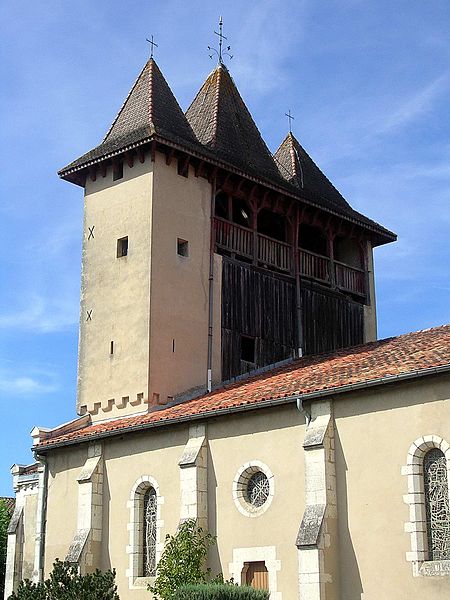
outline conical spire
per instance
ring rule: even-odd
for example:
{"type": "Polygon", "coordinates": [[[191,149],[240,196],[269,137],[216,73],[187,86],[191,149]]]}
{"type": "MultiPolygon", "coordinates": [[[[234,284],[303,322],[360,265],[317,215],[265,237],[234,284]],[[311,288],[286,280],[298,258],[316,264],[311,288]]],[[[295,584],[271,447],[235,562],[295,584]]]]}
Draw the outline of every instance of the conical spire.
{"type": "Polygon", "coordinates": [[[310,193],[326,202],[331,208],[352,209],[347,202],[310,157],[292,133],[290,131],[275,153],[274,158],[278,166],[280,173],[285,179],[298,188],[310,193]]]}
{"type": "Polygon", "coordinates": [[[236,86],[224,64],[219,64],[217,68],[209,75],[187,111],[186,116],[198,140],[203,144],[211,149],[218,158],[246,172],[268,178],[278,180],[279,175],[275,162],[247,108],[238,91],[236,86]]]}
{"type": "Polygon", "coordinates": [[[67,172],[73,169],[81,168],[92,161],[96,162],[129,147],[145,141],[155,134],[166,140],[182,145],[193,146],[198,146],[195,136],[184,114],[155,61],[152,57],[144,67],[134,84],[116,118],[107,133],[101,144],[60,171],[60,175],[64,177],[67,172]]]}
{"type": "Polygon", "coordinates": [[[144,67],[104,139],[103,143],[133,135],[140,131],[145,136],[155,133],[172,137],[195,141],[195,137],[177,101],[154,59],[151,58],[144,67]]]}

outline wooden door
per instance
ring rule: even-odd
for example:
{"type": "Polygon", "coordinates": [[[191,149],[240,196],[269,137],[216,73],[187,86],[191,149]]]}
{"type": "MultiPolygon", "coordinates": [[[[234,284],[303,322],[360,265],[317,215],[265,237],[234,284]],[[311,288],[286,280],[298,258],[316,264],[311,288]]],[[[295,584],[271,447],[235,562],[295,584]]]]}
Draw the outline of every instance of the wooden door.
{"type": "Polygon", "coordinates": [[[269,589],[268,580],[268,572],[263,560],[258,562],[252,562],[246,563],[245,583],[250,586],[257,589],[267,590],[269,589]]]}

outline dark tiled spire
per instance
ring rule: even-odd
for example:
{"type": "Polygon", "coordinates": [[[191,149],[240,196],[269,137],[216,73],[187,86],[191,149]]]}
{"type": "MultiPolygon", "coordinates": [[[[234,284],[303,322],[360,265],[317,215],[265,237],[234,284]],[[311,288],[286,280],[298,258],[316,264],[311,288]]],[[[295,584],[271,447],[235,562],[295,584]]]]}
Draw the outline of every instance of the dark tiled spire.
{"type": "Polygon", "coordinates": [[[250,174],[269,179],[280,180],[279,174],[275,162],[247,108],[240,95],[234,82],[225,66],[221,63],[208,77],[185,114],[199,141],[213,151],[216,157],[250,174]]]}
{"type": "Polygon", "coordinates": [[[183,145],[198,145],[191,128],[177,101],[154,59],[150,59],[146,64],[134,84],[123,105],[101,144],[66,167],[59,174],[64,177],[65,172],[93,161],[107,157],[129,147],[149,139],[155,134],[166,140],[183,145]]]}
{"type": "Polygon", "coordinates": [[[274,158],[278,166],[280,174],[288,181],[300,190],[311,193],[313,197],[318,198],[331,209],[355,212],[350,206],[340,193],[332,184],[310,157],[292,133],[290,131],[275,153],[274,158]]]}

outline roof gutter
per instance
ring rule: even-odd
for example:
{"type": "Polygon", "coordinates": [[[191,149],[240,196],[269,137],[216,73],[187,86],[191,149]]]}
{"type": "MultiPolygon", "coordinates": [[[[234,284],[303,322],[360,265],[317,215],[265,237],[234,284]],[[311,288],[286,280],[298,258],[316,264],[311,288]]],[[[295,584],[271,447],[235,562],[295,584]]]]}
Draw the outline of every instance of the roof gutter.
{"type": "Polygon", "coordinates": [[[432,375],[437,375],[450,372],[450,363],[441,366],[408,372],[397,375],[392,375],[359,383],[330,388],[324,390],[304,393],[273,399],[264,400],[258,403],[249,404],[228,408],[222,408],[209,411],[200,414],[186,415],[149,423],[144,423],[106,432],[95,433],[77,439],[65,440],[43,446],[37,445],[32,447],[32,451],[37,451],[41,454],[53,449],[129,433],[165,426],[200,420],[248,411],[274,407],[295,402],[303,407],[305,401],[314,400],[343,394],[388,384],[393,384],[404,381],[411,380],[432,375]]]}

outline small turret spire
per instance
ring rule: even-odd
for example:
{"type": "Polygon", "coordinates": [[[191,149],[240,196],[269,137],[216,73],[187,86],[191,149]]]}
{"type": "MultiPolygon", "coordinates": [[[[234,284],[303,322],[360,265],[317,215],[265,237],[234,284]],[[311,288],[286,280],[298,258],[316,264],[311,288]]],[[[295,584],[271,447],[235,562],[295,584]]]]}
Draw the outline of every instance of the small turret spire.
{"type": "Polygon", "coordinates": [[[289,132],[292,133],[292,120],[296,120],[295,119],[291,114],[291,112],[289,108],[288,113],[285,113],[285,116],[288,118],[289,122],[289,132]]]}
{"type": "Polygon", "coordinates": [[[222,48],[223,44],[223,40],[227,40],[227,37],[223,35],[223,19],[220,15],[219,22],[219,32],[215,31],[214,32],[219,38],[219,50],[211,46],[208,46],[208,50],[214,53],[209,55],[212,60],[215,52],[218,58],[218,64],[223,66],[223,57],[227,56],[231,59],[234,57],[228,52],[232,49],[229,44],[224,51],[222,48]]]}
{"type": "Polygon", "coordinates": [[[154,49],[155,46],[157,48],[158,46],[159,45],[154,42],[154,38],[152,34],[151,37],[151,39],[146,38],[146,40],[150,45],[151,50],[150,51],[150,59],[154,58],[153,57],[154,49]]]}

